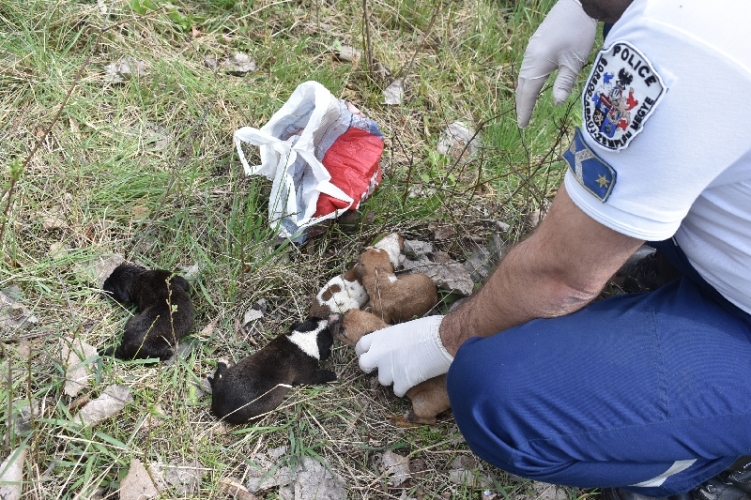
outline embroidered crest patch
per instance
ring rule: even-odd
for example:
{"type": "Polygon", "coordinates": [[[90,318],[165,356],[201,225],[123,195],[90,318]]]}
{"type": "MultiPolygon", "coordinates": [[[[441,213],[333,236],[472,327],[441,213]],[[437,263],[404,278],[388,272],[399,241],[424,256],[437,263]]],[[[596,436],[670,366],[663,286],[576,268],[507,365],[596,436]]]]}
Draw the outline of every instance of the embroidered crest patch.
{"type": "Polygon", "coordinates": [[[627,42],[616,42],[599,53],[582,96],[584,125],[591,138],[599,145],[609,150],[618,151],[627,147],[637,134],[641,132],[647,120],[655,110],[666,89],[662,79],[645,56],[627,42]]]}
{"type": "Polygon", "coordinates": [[[563,153],[563,157],[567,162],[572,172],[581,185],[602,202],[605,202],[610,195],[613,188],[616,182],[616,171],[595,154],[585,143],[582,136],[581,130],[577,126],[574,138],[568,150],[563,153]]]}

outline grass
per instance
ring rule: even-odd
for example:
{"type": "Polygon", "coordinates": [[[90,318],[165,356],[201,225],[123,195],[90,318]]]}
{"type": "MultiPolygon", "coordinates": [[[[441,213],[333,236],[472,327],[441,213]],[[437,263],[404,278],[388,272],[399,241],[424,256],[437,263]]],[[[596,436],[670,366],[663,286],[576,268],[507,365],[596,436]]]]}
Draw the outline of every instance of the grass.
{"type": "MultiPolygon", "coordinates": [[[[524,218],[554,193],[564,171],[557,154],[567,143],[578,105],[554,107],[548,94],[542,97],[529,129],[517,130],[513,105],[514,80],[527,40],[552,1],[368,1],[371,56],[393,75],[384,79],[366,70],[362,2],[313,0],[114,1],[5,0],[0,11],[0,157],[2,161],[0,290],[14,289],[39,322],[2,330],[0,420],[10,424],[29,401],[44,406],[26,431],[10,425],[0,428],[3,458],[19,445],[26,445],[24,498],[89,498],[97,493],[112,499],[133,458],[143,462],[200,461],[204,473],[198,490],[185,498],[221,498],[219,483],[224,478],[244,479],[256,452],[286,445],[286,461],[318,456],[345,479],[352,498],[446,497],[475,499],[481,492],[448,481],[449,462],[469,454],[449,414],[431,428],[402,428],[388,418],[403,413],[409,405],[359,371],[352,350],[339,346],[328,365],[337,372],[340,382],[324,387],[298,388],[281,408],[256,425],[225,427],[208,414],[210,397],[198,390],[201,379],[213,372],[217,359],[239,360],[305,316],[310,295],[350,264],[364,247],[386,232],[399,231],[413,238],[428,239],[430,222],[454,225],[458,236],[440,245],[461,261],[469,241],[491,237],[488,221],[499,220],[512,224],[504,239],[515,240],[528,230],[524,218]],[[276,245],[266,217],[270,182],[244,176],[232,144],[232,132],[242,126],[262,126],[301,81],[318,80],[336,95],[352,101],[379,124],[386,140],[383,184],[361,208],[361,222],[352,230],[336,225],[307,245],[276,245]],[[145,266],[180,270],[197,264],[200,271],[193,283],[196,325],[189,357],[169,366],[93,359],[95,378],[82,395],[93,398],[113,382],[129,386],[134,398],[121,414],[92,428],[70,423],[81,402],[63,394],[65,369],[59,356],[60,337],[78,337],[101,349],[116,342],[129,313],[102,296],[91,268],[95,260],[115,253],[145,266]],[[454,162],[434,153],[443,128],[460,119],[479,129],[483,145],[472,157],[454,162]],[[424,461],[425,472],[404,490],[390,488],[375,463],[386,449],[424,461]],[[207,67],[205,59],[229,57],[236,52],[248,53],[259,69],[239,78],[207,67]],[[123,57],[146,63],[147,73],[121,83],[108,83],[105,67],[123,57]],[[236,328],[247,307],[264,298],[269,308],[259,327],[246,336],[236,328]],[[383,105],[382,91],[397,75],[406,81],[405,103],[395,107],[383,105]],[[357,63],[340,62],[332,55],[335,46],[349,45],[364,51],[357,63]]],[[[483,464],[476,471],[493,476],[498,497],[525,496],[530,484],[483,464]]],[[[173,491],[161,498],[181,498],[173,491]]],[[[273,488],[263,498],[276,498],[273,488]]]]}

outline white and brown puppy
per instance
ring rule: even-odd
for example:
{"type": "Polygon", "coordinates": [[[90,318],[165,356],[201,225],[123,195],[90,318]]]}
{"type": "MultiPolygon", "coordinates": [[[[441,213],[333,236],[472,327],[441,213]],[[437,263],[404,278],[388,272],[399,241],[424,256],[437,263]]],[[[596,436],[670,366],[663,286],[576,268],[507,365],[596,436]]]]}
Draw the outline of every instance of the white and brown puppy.
{"type": "MultiPolygon", "coordinates": [[[[369,300],[368,294],[353,267],[344,273],[329,280],[319,292],[313,297],[308,316],[313,317],[327,317],[332,314],[343,314],[351,310],[362,308],[369,300]]],[[[395,270],[399,264],[399,256],[403,247],[403,239],[398,233],[391,233],[379,241],[374,247],[386,251],[395,270]]]]}
{"type": "Polygon", "coordinates": [[[354,270],[358,278],[362,283],[369,296],[369,302],[364,307],[388,324],[406,321],[423,315],[438,303],[437,287],[428,276],[423,274],[410,274],[397,277],[394,273],[394,265],[389,250],[370,247],[362,253],[354,270]]]}
{"type": "MultiPolygon", "coordinates": [[[[413,410],[405,415],[406,420],[411,422],[431,425],[436,423],[437,415],[451,408],[446,386],[446,375],[441,375],[421,383],[407,391],[406,395],[411,401],[413,410]]],[[[389,326],[379,318],[371,313],[359,310],[350,310],[338,320],[332,322],[330,327],[335,341],[354,347],[362,336],[389,326]]]]}
{"type": "Polygon", "coordinates": [[[292,326],[289,333],[278,336],[256,353],[229,367],[224,363],[219,363],[213,377],[208,377],[212,388],[212,401],[211,410],[214,415],[232,424],[241,424],[259,417],[277,408],[282,402],[292,386],[322,384],[336,380],[336,375],[328,370],[319,369],[318,362],[329,357],[333,341],[328,319],[309,318],[305,321],[292,326]]]}
{"type": "Polygon", "coordinates": [[[104,291],[119,303],[135,303],[139,312],[127,321],[122,341],[117,348],[110,348],[104,351],[102,355],[113,355],[120,359],[135,359],[158,358],[164,361],[172,356],[174,345],[192,329],[194,318],[194,311],[189,294],[189,284],[185,279],[165,270],[148,270],[138,266],[124,264],[117,267],[103,284],[104,291]]]}
{"type": "Polygon", "coordinates": [[[368,299],[367,293],[361,282],[359,281],[353,268],[341,275],[335,277],[328,281],[318,294],[313,298],[311,306],[308,313],[310,317],[327,317],[332,314],[342,314],[353,309],[358,309],[367,303],[368,299]]]}

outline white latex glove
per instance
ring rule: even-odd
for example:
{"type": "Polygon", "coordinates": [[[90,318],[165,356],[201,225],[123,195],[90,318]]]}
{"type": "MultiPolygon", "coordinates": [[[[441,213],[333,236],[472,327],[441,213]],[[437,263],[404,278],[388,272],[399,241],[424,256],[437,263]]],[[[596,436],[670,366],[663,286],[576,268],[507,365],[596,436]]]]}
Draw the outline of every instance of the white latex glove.
{"type": "Polygon", "coordinates": [[[434,315],[388,327],[362,337],[356,346],[356,352],[359,358],[359,365],[362,370],[368,373],[377,368],[379,383],[385,386],[393,383],[395,395],[401,397],[412,387],[426,380],[446,373],[454,359],[446,350],[440,339],[439,330],[443,317],[434,315]]]}
{"type": "Polygon", "coordinates": [[[553,87],[553,99],[556,105],[562,104],[568,97],[576,81],[577,76],[592,50],[596,36],[597,20],[590,18],[584,11],[579,0],[558,0],[529,41],[520,70],[516,91],[516,108],[518,125],[523,128],[527,126],[537,99],[548,76],[555,70],[559,71],[553,87]]]}

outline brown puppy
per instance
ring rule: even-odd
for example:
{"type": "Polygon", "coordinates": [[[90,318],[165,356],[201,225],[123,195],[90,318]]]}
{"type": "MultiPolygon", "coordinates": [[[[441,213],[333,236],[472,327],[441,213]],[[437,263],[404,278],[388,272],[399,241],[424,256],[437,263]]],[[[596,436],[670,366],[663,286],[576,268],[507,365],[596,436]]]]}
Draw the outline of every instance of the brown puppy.
{"type": "Polygon", "coordinates": [[[370,299],[365,307],[388,324],[405,321],[421,316],[435,306],[438,300],[436,286],[430,278],[423,274],[411,274],[398,277],[394,274],[394,267],[388,251],[371,247],[365,250],[361,255],[355,268],[355,273],[367,292],[370,299]]]}
{"type": "Polygon", "coordinates": [[[311,318],[304,322],[293,325],[289,333],[280,335],[256,353],[244,359],[232,367],[220,362],[213,376],[208,378],[212,388],[212,401],[211,410],[214,415],[232,424],[241,424],[257,418],[277,408],[282,402],[293,385],[305,385],[322,384],[336,380],[336,375],[331,371],[318,369],[318,361],[328,358],[333,341],[328,320],[311,318]]]}
{"type": "MultiPolygon", "coordinates": [[[[406,395],[411,401],[413,410],[406,415],[406,420],[416,423],[435,425],[437,415],[451,408],[446,387],[446,375],[441,375],[421,383],[407,391],[406,395]]],[[[332,323],[331,328],[334,339],[349,346],[354,347],[362,336],[389,326],[381,319],[369,312],[357,310],[350,310],[342,316],[339,320],[332,323]]]]}
{"type": "Polygon", "coordinates": [[[149,270],[133,265],[119,265],[103,283],[103,290],[119,303],[135,303],[139,312],[128,320],[122,340],[118,347],[106,349],[102,355],[113,355],[120,359],[134,359],[157,358],[164,361],[173,355],[172,347],[193,328],[194,310],[189,295],[189,284],[185,279],[165,270],[149,270]]]}

